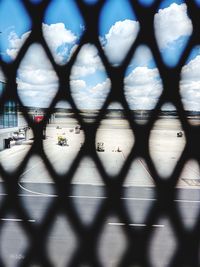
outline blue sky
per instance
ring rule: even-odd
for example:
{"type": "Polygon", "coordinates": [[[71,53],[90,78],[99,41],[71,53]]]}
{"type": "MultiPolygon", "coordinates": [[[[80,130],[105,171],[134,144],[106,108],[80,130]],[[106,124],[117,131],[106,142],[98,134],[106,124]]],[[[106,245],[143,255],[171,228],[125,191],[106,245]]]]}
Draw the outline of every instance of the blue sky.
{"type": "MultiPolygon", "coordinates": [[[[107,0],[102,10],[99,25],[99,34],[103,44],[103,48],[111,64],[115,65],[119,65],[122,61],[131,45],[134,41],[139,30],[139,24],[135,15],[127,0],[107,0]]],[[[44,35],[50,47],[50,49],[57,63],[62,64],[68,61],[71,54],[78,44],[80,37],[84,30],[84,22],[76,5],[74,0],[54,0],[50,5],[45,15],[43,29],[44,35]]],[[[176,65],[192,31],[192,25],[187,13],[187,6],[180,0],[164,0],[161,4],[155,16],[155,30],[159,47],[164,61],[167,65],[172,66],[176,65]]],[[[72,85],[72,91],[75,101],[80,108],[84,108],[82,103],[87,103],[86,108],[99,108],[102,104],[109,90],[109,80],[105,73],[102,63],[95,48],[88,44],[82,48],[72,71],[71,79],[72,85]]],[[[135,109],[139,109],[141,104],[146,106],[147,109],[152,109],[162,91],[162,86],[156,66],[150,50],[143,46],[138,48],[127,70],[125,80],[125,93],[130,106],[135,109]],[[140,78],[145,74],[148,76],[141,82],[140,78]]],[[[39,105],[48,105],[57,90],[57,78],[44,54],[41,47],[34,45],[28,52],[20,67],[18,74],[19,94],[25,104],[30,105],[30,98],[33,104],[42,89],[43,99],[39,105]],[[30,78],[35,76],[34,83],[30,78]],[[48,84],[48,80],[51,80],[51,84],[48,84]]],[[[3,60],[10,61],[14,59],[22,44],[27,37],[31,28],[31,22],[20,0],[5,0],[0,2],[0,47],[3,60]]],[[[198,109],[198,102],[191,98],[192,93],[199,97],[197,90],[197,75],[191,79],[189,71],[191,67],[197,69],[198,58],[200,53],[200,45],[191,52],[183,71],[186,76],[186,82],[184,76],[182,83],[183,97],[185,105],[188,109],[198,109]],[[187,84],[191,94],[185,93],[187,84]]],[[[149,5],[154,1],[152,0],[139,0],[142,4],[149,5]]],[[[94,4],[95,0],[84,0],[90,4],[94,4]]],[[[32,2],[37,2],[40,0],[32,0],[32,2]]]]}

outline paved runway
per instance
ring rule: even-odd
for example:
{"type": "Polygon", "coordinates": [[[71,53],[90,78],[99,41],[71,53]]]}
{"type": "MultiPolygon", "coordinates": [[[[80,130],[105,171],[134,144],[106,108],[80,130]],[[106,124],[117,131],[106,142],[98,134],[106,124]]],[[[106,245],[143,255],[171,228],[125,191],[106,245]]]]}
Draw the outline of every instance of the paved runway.
{"type": "MultiPolygon", "coordinates": [[[[40,224],[47,208],[57,197],[55,188],[41,158],[37,157],[32,157],[20,178],[19,188],[20,188],[19,196],[30,215],[29,224],[40,224]]],[[[124,202],[130,216],[129,226],[137,230],[147,228],[145,219],[149,210],[156,202],[155,188],[152,175],[149,171],[144,159],[137,159],[131,165],[124,183],[124,193],[122,201],[124,202]]],[[[72,200],[83,223],[87,224],[92,222],[99,206],[107,198],[105,187],[94,162],[89,158],[83,158],[72,180],[73,191],[68,197],[72,200]]],[[[162,120],[157,123],[152,131],[149,142],[152,157],[158,171],[164,179],[171,173],[185,145],[185,137],[177,139],[176,132],[182,129],[177,120],[162,120]]],[[[132,132],[126,124],[124,129],[124,122],[115,120],[112,130],[107,120],[97,134],[97,140],[105,143],[105,152],[98,154],[106,171],[112,175],[119,172],[134,144],[134,137],[132,132]],[[117,152],[118,146],[121,151],[117,152]]],[[[52,165],[58,173],[64,173],[69,169],[80,148],[81,143],[85,141],[82,130],[80,136],[71,131],[74,122],[68,126],[64,125],[60,129],[56,129],[56,125],[50,125],[47,130],[47,138],[44,142],[44,149],[52,165]],[[57,145],[57,135],[65,135],[68,140],[69,146],[61,147],[57,145]]],[[[186,227],[192,227],[199,211],[200,197],[200,181],[199,166],[193,161],[189,161],[185,167],[180,177],[177,186],[177,196],[174,202],[179,208],[186,227]]],[[[99,238],[99,256],[104,266],[113,267],[118,263],[126,245],[126,239],[123,231],[125,222],[115,216],[111,215],[105,218],[103,231],[99,238]]],[[[1,240],[0,249],[7,266],[16,266],[18,261],[24,261],[24,250],[27,246],[27,239],[20,225],[22,219],[13,214],[8,214],[0,219],[3,223],[3,228],[0,234],[1,240]]],[[[57,215],[48,239],[48,247],[49,255],[55,266],[66,266],[76,248],[79,241],[73,231],[69,221],[57,215]]],[[[176,241],[172,226],[167,218],[160,218],[152,227],[153,237],[149,256],[156,267],[166,266],[176,247],[176,241]]],[[[25,143],[0,152],[0,162],[7,171],[15,170],[31,146],[31,142],[25,143]]],[[[0,182],[0,199],[5,198],[5,192],[0,182]]]]}
{"type": "MultiPolygon", "coordinates": [[[[123,229],[125,222],[116,216],[110,215],[105,220],[102,234],[99,237],[99,256],[104,266],[116,266],[127,244],[123,229]]],[[[65,266],[65,263],[69,261],[78,243],[78,240],[72,229],[71,223],[61,216],[57,216],[49,235],[48,240],[48,245],[49,256],[56,266],[65,266]]],[[[1,244],[0,249],[7,266],[16,266],[18,261],[24,261],[24,250],[27,246],[27,239],[20,226],[21,219],[12,214],[7,214],[4,218],[0,218],[4,222],[1,234],[1,244]]],[[[38,224],[42,222],[46,209],[57,197],[57,195],[53,184],[21,183],[19,196],[30,216],[29,223],[38,224]]],[[[135,229],[142,229],[146,227],[146,223],[145,219],[150,208],[156,201],[155,189],[151,187],[130,187],[124,189],[124,194],[122,199],[130,215],[130,220],[129,225],[135,229]]],[[[153,262],[153,266],[165,266],[175,249],[176,241],[172,226],[167,218],[161,218],[152,225],[153,237],[150,246],[150,257],[153,262]]],[[[88,224],[92,222],[100,204],[107,197],[105,187],[101,186],[83,185],[73,185],[72,193],[68,197],[72,200],[83,223],[88,224]]],[[[185,227],[192,227],[195,221],[200,202],[200,189],[177,189],[177,197],[174,202],[180,207],[185,227]]],[[[1,199],[5,198],[5,191],[0,183],[0,193],[1,199]]]]}
{"type": "MultiPolygon", "coordinates": [[[[180,122],[176,119],[163,119],[157,121],[152,130],[149,143],[151,155],[158,173],[165,179],[171,174],[184,148],[186,142],[185,137],[177,138],[177,132],[181,130],[180,122]]],[[[105,120],[100,127],[97,133],[96,142],[104,142],[105,151],[97,153],[107,173],[111,175],[115,175],[119,172],[126,160],[134,144],[134,135],[132,131],[128,126],[127,122],[123,120],[105,120]]],[[[52,165],[58,173],[65,173],[70,167],[73,161],[77,155],[84,140],[84,134],[82,130],[80,134],[75,134],[73,126],[76,125],[74,119],[68,124],[62,124],[58,130],[56,124],[52,124],[47,127],[47,138],[44,142],[44,150],[52,165]],[[69,146],[62,147],[57,145],[57,137],[60,135],[66,136],[69,146]]],[[[124,186],[154,186],[153,178],[148,168],[144,159],[137,158],[131,165],[124,182],[124,186]]],[[[71,183],[78,184],[84,184],[103,185],[103,182],[99,174],[95,164],[91,158],[85,157],[81,161],[73,178],[71,183]]],[[[32,157],[21,177],[21,181],[26,182],[46,183],[52,181],[40,157],[32,157]]],[[[15,170],[27,153],[31,146],[30,142],[25,142],[21,145],[15,146],[9,149],[0,152],[0,161],[5,169],[9,171],[15,170]]],[[[178,187],[182,187],[199,188],[200,184],[200,174],[198,164],[194,161],[189,161],[185,166],[179,178],[178,187]]]]}

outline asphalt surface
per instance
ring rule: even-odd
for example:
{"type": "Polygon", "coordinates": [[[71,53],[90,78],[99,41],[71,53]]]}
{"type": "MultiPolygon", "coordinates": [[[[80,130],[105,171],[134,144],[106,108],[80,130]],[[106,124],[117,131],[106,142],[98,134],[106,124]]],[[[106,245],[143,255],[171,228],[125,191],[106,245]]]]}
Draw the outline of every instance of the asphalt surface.
{"type": "MultiPolygon", "coordinates": [[[[3,224],[0,232],[1,240],[0,251],[3,259],[7,266],[16,266],[19,262],[23,261],[25,256],[24,251],[28,245],[28,241],[25,233],[20,226],[23,220],[14,214],[9,213],[0,219],[3,224]]],[[[51,230],[48,235],[47,248],[50,258],[55,266],[66,266],[78,245],[78,240],[71,225],[69,220],[58,214],[55,219],[51,230]]],[[[99,237],[98,250],[98,254],[103,266],[116,266],[122,256],[127,244],[127,240],[123,230],[125,223],[116,216],[110,215],[105,220],[102,233],[99,237]]],[[[18,197],[19,197],[30,216],[28,220],[32,224],[40,224],[43,220],[48,207],[58,198],[53,184],[22,183],[18,185],[20,189],[18,197]]],[[[137,230],[143,230],[146,226],[146,217],[151,205],[155,204],[156,200],[155,187],[128,187],[124,189],[124,194],[122,200],[124,202],[130,216],[129,226],[137,230]]],[[[150,251],[149,256],[154,266],[166,266],[175,251],[176,245],[176,240],[173,228],[167,218],[160,218],[152,227],[153,234],[150,246],[150,251]]],[[[73,185],[72,191],[68,197],[72,200],[77,211],[83,224],[88,224],[92,223],[99,206],[107,197],[106,191],[104,186],[85,185],[73,185]]],[[[199,210],[200,198],[200,189],[177,189],[176,199],[174,200],[180,209],[184,224],[188,228],[193,226],[199,210]]],[[[1,201],[7,196],[2,183],[0,183],[0,191],[1,201]]]]}
{"type": "MultiPolygon", "coordinates": [[[[32,156],[20,178],[18,197],[22,202],[29,215],[28,222],[34,225],[40,225],[44,219],[47,210],[58,198],[56,190],[51,178],[45,167],[41,158],[32,156]]],[[[128,226],[138,231],[147,230],[146,219],[148,213],[157,200],[153,179],[143,159],[137,159],[131,166],[126,178],[123,196],[121,200],[124,204],[129,214],[128,226]]],[[[85,225],[92,223],[102,202],[107,198],[106,189],[94,163],[90,158],[84,158],[80,163],[72,180],[72,190],[67,197],[72,201],[81,221],[85,225]]],[[[150,145],[152,156],[159,173],[167,177],[173,169],[174,165],[177,161],[185,144],[184,138],[177,139],[176,134],[180,127],[176,120],[162,120],[155,126],[150,139],[150,145]]],[[[107,172],[111,174],[117,174],[123,165],[134,143],[134,138],[131,130],[127,127],[123,133],[124,123],[116,120],[111,130],[108,120],[103,125],[97,136],[97,141],[104,142],[105,146],[105,152],[98,155],[107,172]],[[118,146],[123,151],[117,152],[118,146]]],[[[57,129],[54,125],[47,128],[47,138],[44,142],[44,149],[52,165],[58,173],[65,173],[70,167],[80,148],[80,144],[84,141],[84,134],[76,135],[67,128],[57,129]],[[57,145],[57,136],[64,134],[68,139],[69,146],[61,147],[57,145]]],[[[7,267],[16,266],[25,260],[25,251],[29,243],[25,232],[22,227],[22,218],[13,213],[8,213],[0,218],[1,227],[0,232],[0,254],[7,267]]],[[[200,182],[198,165],[193,162],[189,162],[179,179],[175,203],[179,208],[185,227],[189,228],[193,226],[198,215],[200,200],[200,182]]],[[[48,235],[47,246],[49,257],[56,267],[67,266],[80,241],[76,235],[69,219],[58,214],[54,219],[51,230],[48,235]]],[[[104,220],[104,225],[101,233],[98,238],[98,255],[103,266],[117,266],[127,245],[127,239],[124,232],[125,222],[117,216],[112,214],[107,216],[104,220]]],[[[152,237],[149,246],[149,257],[154,267],[166,266],[175,251],[177,243],[173,227],[167,218],[159,218],[150,228],[152,232],[152,237]]],[[[14,171],[21,162],[31,146],[30,142],[1,152],[0,159],[2,165],[6,171],[14,171]]],[[[0,182],[0,206],[6,195],[2,182],[0,182]]],[[[40,266],[35,264],[31,267],[40,266]]]]}

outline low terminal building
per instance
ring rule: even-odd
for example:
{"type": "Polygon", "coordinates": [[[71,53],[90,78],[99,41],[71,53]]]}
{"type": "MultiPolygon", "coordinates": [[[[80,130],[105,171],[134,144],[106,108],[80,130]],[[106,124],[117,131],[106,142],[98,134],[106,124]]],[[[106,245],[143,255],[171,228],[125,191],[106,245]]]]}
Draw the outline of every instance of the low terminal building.
{"type": "MultiPolygon", "coordinates": [[[[22,119],[17,110],[17,104],[13,101],[9,101],[2,106],[1,105],[0,112],[0,150],[2,150],[10,147],[10,143],[13,138],[13,134],[20,131],[20,130],[28,128],[27,126],[28,126],[26,122],[22,119]]],[[[5,81],[1,80],[0,81],[0,92],[3,92],[5,89],[5,85],[6,87],[5,81]]]]}

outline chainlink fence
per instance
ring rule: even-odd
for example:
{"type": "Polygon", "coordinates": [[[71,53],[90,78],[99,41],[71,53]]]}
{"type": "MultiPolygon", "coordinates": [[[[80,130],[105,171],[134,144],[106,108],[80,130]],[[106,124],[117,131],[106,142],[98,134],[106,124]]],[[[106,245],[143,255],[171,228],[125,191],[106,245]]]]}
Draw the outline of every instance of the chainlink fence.
{"type": "MultiPolygon", "coordinates": [[[[162,1],[156,0],[147,8],[135,0],[129,1],[140,24],[139,32],[127,55],[120,66],[114,66],[110,64],[105,54],[99,39],[99,21],[100,13],[106,1],[100,0],[95,4],[87,4],[82,0],[75,1],[85,23],[85,29],[77,47],[70,59],[65,65],[58,65],[55,61],[45,40],[42,30],[42,24],[45,12],[51,1],[45,0],[35,5],[31,1],[21,0],[27,11],[32,22],[31,32],[19,52],[15,60],[10,63],[6,63],[1,59],[0,64],[7,81],[5,91],[0,98],[2,110],[6,101],[13,101],[17,102],[28,124],[32,129],[35,137],[32,147],[16,171],[7,173],[1,164],[0,169],[6,194],[0,205],[0,217],[6,216],[11,211],[23,220],[20,225],[28,238],[28,246],[24,253],[24,260],[18,263],[19,266],[55,266],[51,261],[47,252],[48,235],[57,215],[62,214],[70,224],[77,237],[78,245],[70,257],[69,266],[102,266],[98,253],[99,239],[106,218],[111,215],[115,215],[120,221],[124,222],[123,233],[127,241],[127,247],[118,263],[118,266],[153,266],[149,257],[150,242],[154,231],[151,226],[157,223],[160,217],[164,216],[170,221],[177,243],[176,249],[167,266],[199,266],[200,224],[200,219],[198,215],[193,229],[187,229],[183,223],[178,205],[174,200],[176,196],[176,187],[178,179],[185,164],[189,159],[195,159],[199,162],[199,137],[200,131],[199,126],[189,125],[181,99],[179,83],[181,71],[193,47],[200,43],[200,10],[194,0],[186,1],[188,12],[193,24],[193,31],[178,63],[175,67],[169,67],[164,63],[155,37],[154,26],[154,15],[162,1]],[[59,79],[59,90],[47,110],[45,119],[38,124],[33,122],[18,95],[16,80],[17,71],[28,49],[34,43],[39,43],[45,51],[59,79]],[[82,117],[72,96],[70,85],[70,76],[72,68],[83,44],[92,43],[97,49],[111,84],[111,89],[105,101],[96,118],[94,123],[87,123],[82,117]],[[124,91],[124,78],[127,67],[137,48],[141,44],[147,45],[151,51],[159,72],[163,86],[163,91],[156,106],[152,112],[146,125],[137,124],[127,102],[124,91]],[[85,141],[67,173],[61,175],[57,173],[48,158],[43,147],[43,131],[57,103],[62,100],[68,101],[73,109],[76,119],[83,129],[85,137],[85,141]],[[135,137],[135,143],[128,157],[119,173],[113,177],[107,173],[97,154],[95,142],[98,128],[107,111],[108,106],[113,102],[117,102],[121,104],[124,110],[125,117],[128,121],[135,137]],[[171,103],[176,107],[186,138],[186,145],[172,174],[168,179],[163,180],[159,175],[150,155],[149,146],[150,133],[164,103],[171,103]],[[29,160],[34,154],[42,158],[54,184],[55,190],[58,197],[53,200],[46,210],[41,224],[32,224],[28,222],[29,215],[19,195],[20,190],[18,183],[21,175],[25,169],[29,160]],[[144,159],[150,171],[155,183],[155,200],[148,211],[145,221],[147,227],[137,229],[129,225],[131,218],[123,199],[124,195],[123,184],[132,162],[139,157],[144,159]],[[106,198],[102,199],[93,222],[88,225],[83,224],[71,198],[68,197],[72,190],[71,182],[80,162],[86,156],[92,157],[105,185],[105,192],[106,198]]],[[[6,266],[2,258],[0,254],[0,266],[6,266]]],[[[4,222],[0,221],[0,233],[4,222]]]]}

